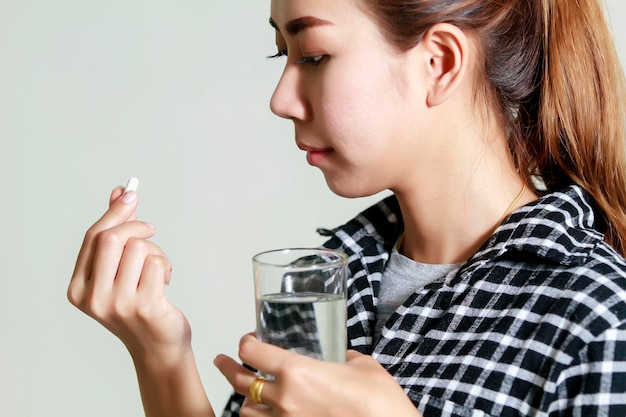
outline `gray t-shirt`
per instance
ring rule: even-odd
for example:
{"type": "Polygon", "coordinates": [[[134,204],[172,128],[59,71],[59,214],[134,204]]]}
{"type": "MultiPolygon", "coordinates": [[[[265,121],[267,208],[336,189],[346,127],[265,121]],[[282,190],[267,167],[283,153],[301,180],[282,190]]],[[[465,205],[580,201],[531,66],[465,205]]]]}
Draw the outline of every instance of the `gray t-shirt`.
{"type": "Polygon", "coordinates": [[[408,297],[418,290],[426,285],[443,277],[452,271],[460,267],[462,264],[428,264],[417,262],[399,253],[395,245],[391,253],[390,257],[385,267],[381,280],[381,284],[377,309],[377,313],[374,340],[379,340],[383,326],[396,309],[406,301],[408,297]]]}

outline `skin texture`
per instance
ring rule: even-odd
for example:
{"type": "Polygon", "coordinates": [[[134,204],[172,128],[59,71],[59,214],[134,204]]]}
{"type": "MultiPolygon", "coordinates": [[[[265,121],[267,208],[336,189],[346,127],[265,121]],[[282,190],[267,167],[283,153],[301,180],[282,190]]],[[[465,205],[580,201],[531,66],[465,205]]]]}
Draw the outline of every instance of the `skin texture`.
{"type": "MultiPolygon", "coordinates": [[[[503,213],[523,186],[510,157],[503,132],[475,107],[475,65],[482,58],[475,53],[471,38],[452,24],[435,24],[416,47],[399,54],[386,40],[373,17],[353,0],[272,0],[270,16],[275,27],[278,52],[286,54],[284,71],[269,104],[274,113],[294,123],[296,145],[307,153],[307,161],[322,171],[331,190],[344,197],[367,196],[389,188],[396,194],[401,207],[406,233],[402,253],[415,260],[430,263],[455,263],[469,258],[493,231],[503,213]]],[[[87,232],[68,291],[69,301],[101,323],[125,343],[134,361],[147,416],[214,416],[199,377],[191,347],[190,325],[181,311],[167,300],[163,288],[171,278],[171,264],[162,250],[148,239],[156,233],[154,227],[136,219],[137,193],[113,190],[108,211],[87,232]]],[[[255,376],[240,365],[241,361],[276,376],[276,381],[266,382],[261,396],[268,407],[246,401],[241,416],[420,416],[395,380],[373,358],[349,351],[347,364],[319,362],[257,341],[251,334],[241,338],[239,361],[220,354],[214,363],[237,392],[245,395],[255,376]]],[[[522,195],[516,206],[524,205],[536,197],[529,190],[522,195]]]]}

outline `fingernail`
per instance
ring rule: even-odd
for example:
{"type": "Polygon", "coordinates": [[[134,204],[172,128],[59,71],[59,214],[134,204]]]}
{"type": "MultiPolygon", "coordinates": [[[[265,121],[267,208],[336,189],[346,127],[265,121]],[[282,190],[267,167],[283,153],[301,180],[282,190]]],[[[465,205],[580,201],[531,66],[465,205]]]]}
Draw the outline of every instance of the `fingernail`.
{"type": "Polygon", "coordinates": [[[127,192],[123,195],[122,200],[124,203],[128,205],[132,203],[137,199],[137,195],[135,191],[131,191],[127,192]]]}

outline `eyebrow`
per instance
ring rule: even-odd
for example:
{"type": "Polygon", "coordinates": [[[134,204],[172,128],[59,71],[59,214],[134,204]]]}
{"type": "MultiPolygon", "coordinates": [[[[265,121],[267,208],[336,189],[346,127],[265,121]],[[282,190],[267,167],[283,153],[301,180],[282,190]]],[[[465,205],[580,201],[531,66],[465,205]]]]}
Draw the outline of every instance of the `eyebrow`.
{"type": "MultiPolygon", "coordinates": [[[[285,25],[285,29],[290,35],[294,36],[303,30],[313,27],[320,26],[328,25],[332,25],[332,22],[322,19],[311,16],[304,16],[290,21],[285,25]]],[[[276,29],[276,30],[280,31],[275,21],[270,17],[269,20],[270,25],[276,29]]]]}

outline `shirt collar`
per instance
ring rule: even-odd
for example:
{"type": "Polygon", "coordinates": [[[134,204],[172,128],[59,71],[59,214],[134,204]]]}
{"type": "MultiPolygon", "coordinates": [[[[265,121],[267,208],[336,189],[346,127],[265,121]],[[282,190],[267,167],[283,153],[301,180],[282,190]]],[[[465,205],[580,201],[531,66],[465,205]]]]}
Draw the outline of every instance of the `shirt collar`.
{"type": "Polygon", "coordinates": [[[564,189],[548,194],[514,211],[494,233],[483,247],[474,257],[493,256],[496,250],[499,256],[522,254],[567,266],[573,266],[583,264],[596,247],[603,241],[603,235],[595,227],[595,215],[590,197],[580,186],[572,185],[564,189]]]}
{"type": "MultiPolygon", "coordinates": [[[[548,194],[516,210],[498,227],[494,233],[478,252],[473,256],[471,260],[488,259],[504,256],[514,256],[535,257],[550,262],[566,265],[579,265],[583,263],[598,244],[603,241],[603,236],[595,227],[595,216],[590,197],[582,188],[576,185],[572,185],[564,189],[548,194]]],[[[389,253],[403,228],[399,206],[395,196],[390,196],[364,211],[354,219],[340,228],[333,230],[333,234],[342,241],[341,248],[350,254],[359,252],[369,245],[382,243],[389,253]]]]}

